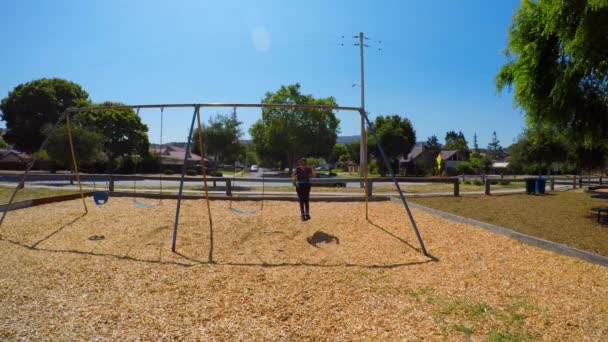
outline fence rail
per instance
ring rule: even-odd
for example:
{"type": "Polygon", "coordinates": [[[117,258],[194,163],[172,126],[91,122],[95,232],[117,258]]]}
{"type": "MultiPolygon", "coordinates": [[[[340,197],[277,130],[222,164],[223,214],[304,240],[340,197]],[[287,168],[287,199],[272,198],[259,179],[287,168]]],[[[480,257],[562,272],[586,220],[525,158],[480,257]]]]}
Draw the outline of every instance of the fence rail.
{"type": "MultiPolygon", "coordinates": [[[[181,177],[176,176],[142,175],[98,174],[85,174],[81,176],[81,181],[88,182],[108,182],[108,191],[114,191],[116,181],[143,181],[147,180],[158,181],[180,181],[181,177]]],[[[218,183],[224,184],[226,196],[231,196],[237,183],[273,183],[292,184],[292,178],[258,177],[235,178],[227,177],[207,177],[207,182],[212,184],[213,188],[217,187],[218,183]]],[[[555,185],[568,185],[574,189],[585,186],[596,185],[601,185],[605,183],[603,176],[595,177],[588,177],[574,176],[570,178],[560,177],[551,177],[546,179],[551,191],[555,190],[555,185]]],[[[453,196],[460,196],[460,179],[470,180],[473,176],[459,176],[457,177],[397,177],[397,181],[401,183],[444,183],[453,185],[453,196]]],[[[483,181],[485,195],[491,195],[491,188],[497,181],[501,183],[524,183],[528,177],[524,178],[514,178],[482,175],[475,178],[483,181]]],[[[26,181],[60,181],[73,182],[77,180],[74,174],[32,173],[27,175],[26,181]]],[[[362,187],[365,180],[361,178],[343,178],[312,178],[312,185],[332,185],[352,183],[359,183],[362,187]]],[[[388,177],[375,177],[368,179],[367,187],[368,195],[372,197],[374,184],[383,183],[392,183],[392,179],[388,177]]],[[[22,178],[23,173],[0,173],[0,182],[17,182],[22,178]]],[[[202,177],[184,177],[184,182],[202,182],[202,177]]]]}

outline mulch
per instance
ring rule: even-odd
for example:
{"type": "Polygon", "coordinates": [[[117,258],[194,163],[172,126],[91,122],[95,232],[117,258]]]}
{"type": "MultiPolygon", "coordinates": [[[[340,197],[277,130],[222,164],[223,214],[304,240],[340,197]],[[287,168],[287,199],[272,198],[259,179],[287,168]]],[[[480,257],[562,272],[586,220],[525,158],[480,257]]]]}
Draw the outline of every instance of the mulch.
{"type": "MultiPolygon", "coordinates": [[[[177,240],[177,254],[170,251],[176,202],[168,199],[150,210],[134,205],[129,198],[113,198],[104,206],[89,205],[89,214],[83,215],[80,199],[9,212],[0,232],[0,339],[57,340],[90,339],[328,339],[341,339],[476,340],[496,336],[514,336],[525,339],[566,340],[606,340],[608,336],[608,269],[530,246],[475,228],[414,210],[414,214],[431,257],[423,256],[402,207],[390,202],[370,203],[370,222],[365,220],[363,203],[311,203],[312,221],[300,222],[297,203],[265,201],[263,211],[249,216],[228,211],[228,201],[212,201],[213,244],[204,200],[183,201],[177,240]]],[[[238,202],[239,209],[255,209],[260,203],[238,202]]]]}

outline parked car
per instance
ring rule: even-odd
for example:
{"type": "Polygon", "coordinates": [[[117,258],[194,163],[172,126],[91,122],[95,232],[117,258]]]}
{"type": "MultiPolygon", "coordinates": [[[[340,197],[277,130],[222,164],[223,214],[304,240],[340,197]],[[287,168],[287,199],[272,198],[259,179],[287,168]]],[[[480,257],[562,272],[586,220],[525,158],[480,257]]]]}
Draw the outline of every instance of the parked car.
{"type": "Polygon", "coordinates": [[[256,164],[252,165],[251,164],[250,171],[253,172],[258,172],[259,168],[258,165],[254,165],[256,164]]]}
{"type": "MultiPolygon", "coordinates": [[[[329,181],[325,181],[322,183],[314,183],[314,180],[312,185],[315,186],[336,187],[346,187],[346,182],[342,180],[337,180],[334,182],[329,181]]],[[[315,178],[324,179],[329,179],[334,178],[337,176],[334,174],[317,173],[315,178]]]]}

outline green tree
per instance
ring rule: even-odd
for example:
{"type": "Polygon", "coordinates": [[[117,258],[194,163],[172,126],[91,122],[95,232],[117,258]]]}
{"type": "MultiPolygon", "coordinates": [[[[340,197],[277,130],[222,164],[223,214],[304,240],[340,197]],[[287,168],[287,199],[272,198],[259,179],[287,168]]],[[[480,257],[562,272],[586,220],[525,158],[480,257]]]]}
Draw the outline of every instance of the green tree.
{"type": "MultiPolygon", "coordinates": [[[[242,135],[242,131],[240,128],[242,122],[238,121],[235,113],[226,115],[222,114],[217,114],[209,119],[208,124],[203,126],[203,139],[205,151],[205,155],[214,157],[217,165],[224,162],[232,164],[238,159],[243,163],[247,157],[247,147],[242,144],[239,140],[242,135]]],[[[198,127],[193,134],[193,141],[192,152],[200,155],[198,127]]]]}
{"type": "Polygon", "coordinates": [[[347,146],[342,144],[335,144],[329,157],[328,160],[329,163],[344,162],[349,160],[350,158],[350,152],[347,146]]]}
{"type": "MultiPolygon", "coordinates": [[[[93,130],[102,135],[103,139],[104,149],[111,167],[113,169],[117,159],[126,159],[133,155],[137,155],[141,157],[147,157],[149,153],[148,126],[142,123],[141,119],[133,109],[103,109],[105,110],[94,111],[78,112],[74,114],[73,119],[74,123],[93,130]]],[[[121,106],[125,104],[110,101],[93,105],[102,107],[121,106]]]]}
{"type": "Polygon", "coordinates": [[[500,142],[497,137],[496,131],[493,132],[493,133],[491,142],[489,143],[487,148],[488,152],[488,157],[492,160],[500,160],[504,159],[505,155],[504,149],[503,148],[500,144],[500,142]]]}
{"type": "MultiPolygon", "coordinates": [[[[414,146],[416,142],[415,132],[409,119],[403,118],[399,115],[385,116],[380,115],[374,120],[373,127],[388,159],[389,163],[391,163],[394,170],[397,170],[398,157],[403,156],[407,156],[414,146]]],[[[375,156],[378,161],[379,172],[384,177],[387,171],[385,163],[381,160],[381,156],[377,147],[375,139],[373,135],[369,133],[368,138],[370,152],[375,156]]]]}
{"type": "MultiPolygon", "coordinates": [[[[103,136],[97,132],[78,124],[72,124],[71,129],[74,149],[77,165],[80,167],[104,160],[103,147],[103,136]]],[[[52,125],[46,125],[42,132],[49,137],[46,153],[50,159],[65,167],[72,168],[71,152],[69,144],[68,131],[65,124],[57,125],[54,130],[52,125]]]]}
{"type": "Polygon", "coordinates": [[[478,144],[477,135],[478,134],[474,133],[473,142],[473,146],[472,157],[479,158],[480,158],[480,152],[478,144]]]}
{"type": "Polygon", "coordinates": [[[349,153],[349,159],[355,162],[361,161],[360,160],[360,150],[361,142],[360,140],[357,140],[353,141],[349,144],[347,146],[349,153]]]}
{"type": "Polygon", "coordinates": [[[29,153],[33,153],[38,149],[45,138],[43,128],[48,124],[55,124],[63,111],[70,107],[81,107],[89,104],[89,95],[80,85],[63,79],[56,78],[48,79],[44,78],[17,85],[0,103],[1,118],[6,122],[6,131],[4,138],[7,143],[13,144],[16,149],[29,153]]]}
{"type": "Polygon", "coordinates": [[[428,137],[426,143],[425,142],[425,147],[428,151],[429,150],[436,152],[440,151],[442,146],[441,145],[436,135],[431,135],[433,136],[428,137]]]}
{"type": "Polygon", "coordinates": [[[566,140],[564,136],[552,130],[539,128],[535,130],[526,130],[509,149],[509,158],[510,168],[516,170],[521,170],[528,173],[541,173],[549,170],[553,163],[566,162],[568,157],[568,148],[566,140]]]}
{"type": "MultiPolygon", "coordinates": [[[[273,164],[278,161],[284,166],[290,167],[290,171],[299,157],[312,155],[325,158],[329,156],[336,141],[338,131],[339,121],[332,110],[306,109],[270,108],[264,108],[262,112],[262,119],[257,121],[250,129],[250,134],[258,156],[266,163],[273,164]]],[[[267,103],[336,106],[335,98],[331,97],[317,99],[310,95],[303,95],[300,90],[301,86],[297,83],[289,86],[283,86],[275,92],[267,92],[262,102],[267,103]]]]}
{"type": "Polygon", "coordinates": [[[461,130],[457,133],[454,131],[447,131],[445,138],[445,142],[444,149],[451,150],[456,150],[468,153],[469,151],[468,143],[461,130]]]}
{"type": "Polygon", "coordinates": [[[538,1],[524,0],[513,17],[506,50],[507,62],[501,69],[496,77],[496,84],[498,91],[508,87],[514,87],[514,104],[525,111],[528,127],[533,128],[540,124],[554,126],[561,131],[567,131],[572,135],[571,140],[582,141],[592,150],[603,144],[608,132],[608,37],[608,0],[544,0],[538,1]]]}

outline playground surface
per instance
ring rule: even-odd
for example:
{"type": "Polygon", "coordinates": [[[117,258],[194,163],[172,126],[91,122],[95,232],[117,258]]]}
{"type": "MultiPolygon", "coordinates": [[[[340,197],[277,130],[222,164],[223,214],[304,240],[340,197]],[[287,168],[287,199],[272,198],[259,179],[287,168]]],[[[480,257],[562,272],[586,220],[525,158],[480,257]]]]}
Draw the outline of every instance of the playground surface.
{"type": "MultiPolygon", "coordinates": [[[[312,221],[301,222],[295,202],[264,201],[264,210],[248,216],[229,211],[227,201],[212,201],[213,237],[212,250],[205,200],[183,201],[177,240],[177,254],[170,251],[176,201],[167,199],[152,209],[139,208],[128,198],[112,198],[105,206],[96,206],[88,199],[89,213],[83,216],[81,199],[9,212],[0,232],[0,339],[64,340],[83,339],[310,339],[507,340],[606,340],[608,336],[608,269],[530,246],[472,227],[413,210],[415,217],[431,257],[423,256],[402,206],[389,202],[370,202],[370,222],[366,221],[364,203],[311,202],[312,221]]],[[[260,202],[233,202],[239,209],[257,209],[260,202]]]]}

